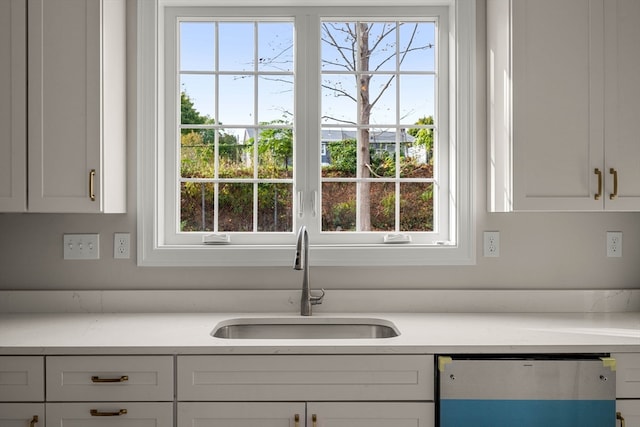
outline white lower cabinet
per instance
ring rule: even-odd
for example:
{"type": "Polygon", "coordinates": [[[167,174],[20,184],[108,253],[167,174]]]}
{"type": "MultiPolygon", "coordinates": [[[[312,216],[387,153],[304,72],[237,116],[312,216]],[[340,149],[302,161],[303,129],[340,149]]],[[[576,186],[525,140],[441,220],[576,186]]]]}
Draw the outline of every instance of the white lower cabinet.
{"type": "Polygon", "coordinates": [[[256,425],[271,427],[434,427],[435,420],[433,355],[237,355],[233,356],[177,356],[177,395],[178,427],[247,427],[256,425]]]}
{"type": "Polygon", "coordinates": [[[617,367],[616,382],[616,410],[618,414],[619,420],[617,425],[621,427],[640,427],[640,353],[616,353],[611,356],[615,358],[617,367]],[[624,424],[621,423],[624,419],[624,424]]]}
{"type": "Polygon", "coordinates": [[[46,403],[47,420],[46,427],[173,427],[173,403],[169,402],[89,402],[87,403],[46,403]]]}
{"type": "Polygon", "coordinates": [[[257,425],[264,427],[352,427],[356,426],[379,427],[427,427],[434,426],[434,402],[309,402],[305,403],[299,402],[179,402],[178,407],[178,427],[253,427],[257,425]]]}
{"type": "Polygon", "coordinates": [[[44,403],[0,403],[0,426],[5,427],[40,427],[45,426],[45,407],[44,403]]]}

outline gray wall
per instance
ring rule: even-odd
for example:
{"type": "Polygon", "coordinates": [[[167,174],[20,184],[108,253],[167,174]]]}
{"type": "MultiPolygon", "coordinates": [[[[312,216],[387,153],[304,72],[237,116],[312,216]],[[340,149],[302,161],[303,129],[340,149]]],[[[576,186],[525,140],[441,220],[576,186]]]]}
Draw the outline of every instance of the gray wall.
{"type": "MultiPolygon", "coordinates": [[[[484,122],[485,87],[484,28],[483,1],[479,0],[478,33],[478,106],[476,199],[477,225],[477,265],[457,267],[361,268],[312,268],[313,287],[338,288],[420,288],[459,289],[640,288],[640,213],[543,213],[489,214],[486,210],[486,128],[484,122]],[[501,234],[501,256],[497,258],[482,258],[482,233],[486,230],[499,230],[501,234]],[[623,258],[606,258],[605,231],[623,231],[623,258]]],[[[299,286],[301,275],[288,267],[258,268],[158,268],[136,266],[135,256],[130,260],[113,260],[113,232],[130,232],[132,236],[132,251],[135,255],[136,216],[135,41],[130,35],[129,74],[128,214],[118,215],[0,214],[0,289],[291,289],[299,286]],[[101,233],[101,259],[97,261],[63,261],[62,256],[62,233],[101,233]]],[[[130,34],[135,34],[135,2],[128,2],[130,34]]]]}

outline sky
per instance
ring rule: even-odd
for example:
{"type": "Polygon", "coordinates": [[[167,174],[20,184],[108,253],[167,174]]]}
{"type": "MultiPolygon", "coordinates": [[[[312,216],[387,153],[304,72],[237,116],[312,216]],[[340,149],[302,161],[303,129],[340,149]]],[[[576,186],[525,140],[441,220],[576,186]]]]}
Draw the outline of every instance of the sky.
{"type": "MultiPolygon", "coordinates": [[[[181,90],[185,90],[194,103],[195,108],[202,114],[218,118],[223,124],[240,126],[289,118],[294,106],[293,77],[293,44],[294,22],[258,22],[256,42],[256,25],[246,22],[219,22],[217,38],[215,24],[211,22],[181,22],[180,27],[180,73],[181,90]],[[258,60],[258,71],[269,73],[259,77],[257,82],[258,106],[254,105],[255,76],[241,73],[255,70],[256,55],[258,60]],[[220,71],[218,94],[215,89],[215,70],[220,71]],[[216,94],[221,110],[216,114],[216,94]],[[257,55],[253,53],[257,45],[257,55]]],[[[391,74],[373,75],[370,86],[372,100],[388,84],[372,113],[370,123],[375,124],[413,124],[421,117],[434,114],[435,77],[433,73],[435,61],[435,23],[420,22],[414,34],[415,23],[403,23],[397,39],[394,23],[376,22],[370,33],[370,46],[384,32],[390,32],[371,54],[370,69],[377,68],[381,72],[392,72],[396,69],[395,48],[398,37],[401,48],[407,45],[413,35],[412,46],[431,46],[408,52],[401,62],[399,78],[390,79],[391,74]],[[399,99],[400,109],[396,108],[399,99]]],[[[346,121],[356,121],[357,111],[356,102],[344,95],[355,96],[357,80],[354,75],[343,74],[346,63],[339,52],[328,43],[322,43],[322,80],[326,87],[321,90],[322,115],[327,117],[322,124],[342,124],[346,121]]],[[[326,22],[326,28],[339,45],[345,45],[345,23],[326,22]]]]}

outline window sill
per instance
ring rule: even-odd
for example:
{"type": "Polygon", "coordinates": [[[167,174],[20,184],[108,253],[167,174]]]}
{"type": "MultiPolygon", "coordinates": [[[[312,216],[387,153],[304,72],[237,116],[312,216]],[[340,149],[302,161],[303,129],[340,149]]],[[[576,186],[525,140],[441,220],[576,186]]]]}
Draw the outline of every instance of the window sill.
{"type": "MultiPolygon", "coordinates": [[[[461,246],[449,245],[427,245],[407,244],[405,245],[347,245],[336,246],[326,245],[310,245],[311,264],[315,266],[406,266],[449,265],[475,265],[475,254],[470,245],[461,246]]],[[[140,248],[138,255],[138,265],[143,266],[159,266],[176,267],[180,266],[197,267],[251,267],[292,266],[295,249],[294,245],[251,246],[241,245],[232,245],[210,246],[206,245],[180,246],[170,246],[166,245],[148,249],[140,248]]]]}

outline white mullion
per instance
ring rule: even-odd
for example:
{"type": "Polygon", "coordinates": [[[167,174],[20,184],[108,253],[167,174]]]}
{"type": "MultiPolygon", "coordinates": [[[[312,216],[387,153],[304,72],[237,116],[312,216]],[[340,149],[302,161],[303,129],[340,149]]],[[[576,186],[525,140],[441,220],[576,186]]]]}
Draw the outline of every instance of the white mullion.
{"type": "Polygon", "coordinates": [[[218,233],[219,229],[219,169],[220,165],[219,158],[219,143],[218,130],[219,118],[219,80],[219,22],[214,22],[214,63],[215,61],[214,70],[214,124],[216,125],[214,137],[214,204],[214,232],[218,233]]]}
{"type": "Polygon", "coordinates": [[[254,107],[253,118],[256,128],[254,146],[254,171],[253,194],[253,206],[252,210],[253,214],[253,231],[254,233],[258,231],[258,199],[259,159],[259,151],[258,147],[260,139],[259,138],[260,133],[257,127],[259,122],[258,119],[259,89],[258,50],[258,22],[254,20],[254,59],[253,76],[254,92],[253,97],[254,107]]]}
{"type": "Polygon", "coordinates": [[[395,96],[396,98],[396,105],[395,118],[396,126],[395,131],[396,141],[395,152],[396,156],[395,161],[396,166],[395,175],[396,179],[395,190],[395,210],[394,214],[395,218],[395,226],[394,228],[397,233],[400,229],[400,189],[401,153],[400,146],[402,138],[400,127],[400,96],[401,84],[399,70],[400,72],[400,30],[399,21],[395,21],[396,29],[395,35],[396,39],[396,56],[395,60],[396,64],[395,69],[396,81],[397,79],[395,96]]]}

